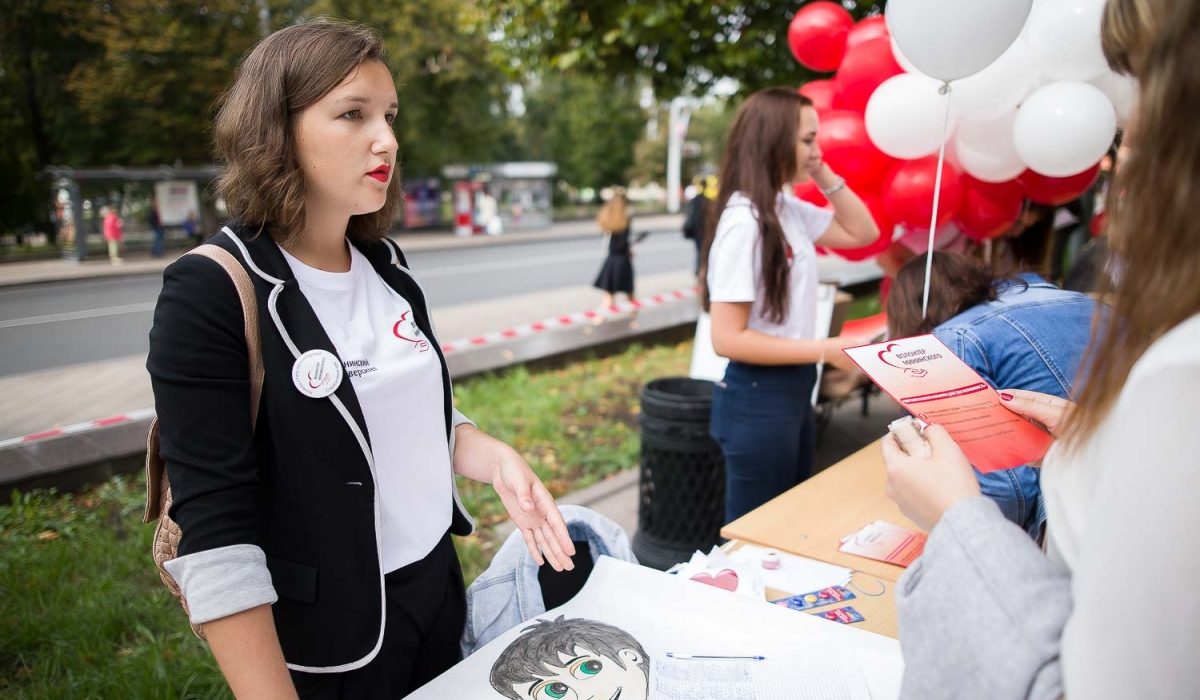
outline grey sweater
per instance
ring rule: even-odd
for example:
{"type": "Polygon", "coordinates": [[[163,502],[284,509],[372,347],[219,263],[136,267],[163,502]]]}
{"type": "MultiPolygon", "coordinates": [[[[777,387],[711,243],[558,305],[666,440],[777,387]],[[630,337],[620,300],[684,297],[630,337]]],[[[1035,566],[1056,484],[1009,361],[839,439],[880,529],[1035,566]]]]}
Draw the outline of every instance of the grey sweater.
{"type": "Polygon", "coordinates": [[[895,596],[900,620],[900,639],[906,667],[901,694],[902,699],[1040,700],[1058,698],[1063,692],[1059,653],[1060,639],[1071,608],[1070,573],[1064,565],[1047,557],[1022,529],[1006,520],[994,502],[983,496],[960,502],[947,511],[931,533],[922,557],[912,564],[897,583],[895,596]]]}

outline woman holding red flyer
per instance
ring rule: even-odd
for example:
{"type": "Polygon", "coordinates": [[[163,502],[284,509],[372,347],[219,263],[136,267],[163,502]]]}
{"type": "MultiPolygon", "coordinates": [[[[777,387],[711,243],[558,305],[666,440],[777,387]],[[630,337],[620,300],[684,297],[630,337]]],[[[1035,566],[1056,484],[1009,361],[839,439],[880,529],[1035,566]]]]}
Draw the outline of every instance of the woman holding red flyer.
{"type": "Polygon", "coordinates": [[[790,88],[769,88],[752,94],[735,114],[718,178],[722,188],[712,210],[720,217],[708,217],[700,278],[705,306],[711,313],[713,350],[730,361],[723,379],[715,388],[710,431],[726,455],[726,522],[734,520],[811,476],[815,452],[815,419],[810,400],[815,383],[817,364],[827,361],[846,370],[854,365],[840,350],[861,342],[846,338],[816,339],[817,277],[815,245],[839,248],[860,247],[874,241],[880,233],[866,205],[824,161],[816,138],[819,117],[810,100],[790,88]],[[832,204],[833,212],[794,198],[790,185],[812,178],[832,204]]]}
{"type": "Polygon", "coordinates": [[[1200,610],[1194,591],[1200,572],[1200,512],[1190,500],[1200,489],[1200,434],[1193,419],[1200,386],[1200,224],[1193,208],[1200,193],[1200,133],[1193,116],[1200,111],[1200,9],[1199,0],[1110,0],[1103,15],[1103,49],[1112,69],[1139,79],[1140,98],[1133,120],[1132,153],[1115,178],[1109,205],[1109,237],[1120,280],[1109,296],[1115,320],[1097,328],[1087,361],[1090,368],[1076,403],[1046,394],[1002,389],[1001,399],[1015,412],[1041,424],[1058,440],[1042,462],[1042,485],[1048,513],[1045,553],[984,497],[961,449],[939,425],[925,430],[932,457],[908,456],[890,436],[882,440],[890,494],[913,521],[931,531],[924,555],[907,570],[895,588],[905,666],[903,698],[1070,698],[1074,700],[1193,697],[1200,686],[1200,610]]]}

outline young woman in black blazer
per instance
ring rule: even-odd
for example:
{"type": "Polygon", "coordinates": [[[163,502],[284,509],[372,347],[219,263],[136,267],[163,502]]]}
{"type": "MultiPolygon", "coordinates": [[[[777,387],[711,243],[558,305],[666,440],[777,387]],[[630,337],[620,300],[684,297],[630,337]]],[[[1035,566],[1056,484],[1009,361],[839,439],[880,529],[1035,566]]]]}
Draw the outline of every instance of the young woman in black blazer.
{"type": "Polygon", "coordinates": [[[466,608],[462,576],[449,534],[470,535],[474,526],[454,487],[454,474],[492,483],[538,561],[569,569],[574,551],[561,516],[546,488],[514,449],[488,436],[454,408],[448,367],[437,343],[425,296],[396,244],[385,237],[398,204],[397,145],[391,126],[399,105],[378,35],[362,26],[323,21],[288,27],[259,42],[242,60],[215,122],[215,142],[226,167],[216,186],[235,221],[211,240],[245,265],[257,293],[265,380],[255,428],[251,427],[248,352],[239,297],[224,270],[201,256],[184,256],[167,269],[153,324],[148,363],[160,422],[161,448],[175,501],[170,514],[182,529],[178,558],[168,563],[237,698],[400,698],[457,662],[466,608]]]}

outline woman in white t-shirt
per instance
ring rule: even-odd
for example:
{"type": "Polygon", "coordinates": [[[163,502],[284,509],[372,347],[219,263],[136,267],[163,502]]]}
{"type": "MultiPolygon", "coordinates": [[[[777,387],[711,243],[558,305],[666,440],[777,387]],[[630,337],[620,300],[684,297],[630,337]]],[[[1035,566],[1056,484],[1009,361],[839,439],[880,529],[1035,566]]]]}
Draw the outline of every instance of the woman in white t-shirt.
{"type": "Polygon", "coordinates": [[[712,320],[712,339],[715,352],[731,360],[714,393],[711,433],[723,449],[727,464],[726,521],[731,521],[811,476],[815,450],[815,423],[811,400],[818,362],[848,368],[853,364],[840,350],[860,342],[842,337],[818,340],[815,325],[818,278],[815,245],[838,248],[867,246],[880,232],[863,201],[824,162],[816,139],[819,118],[809,99],[788,88],[769,88],[752,94],[737,112],[727,142],[718,180],[722,187],[714,207],[721,215],[709,223],[704,244],[701,283],[712,320]],[[829,200],[834,211],[818,208],[791,195],[792,184],[812,177],[829,200]]]}
{"type": "Polygon", "coordinates": [[[474,526],[455,488],[455,474],[492,484],[538,562],[570,570],[574,547],[551,496],[516,450],[487,435],[455,409],[448,367],[435,337],[425,296],[397,245],[386,237],[399,203],[398,144],[393,132],[399,98],[377,33],[360,25],[322,20],[286,27],[260,42],[243,58],[213,126],[217,148],[226,166],[216,185],[234,219],[212,242],[245,266],[258,300],[258,327],[245,328],[239,296],[223,269],[200,255],[186,255],[168,268],[154,318],[148,363],[160,424],[161,450],[174,500],[170,513],[182,530],[177,557],[165,565],[186,596],[193,625],[201,625],[220,668],[237,698],[400,698],[459,662],[466,614],[465,588],[451,535],[469,535],[474,526]],[[261,347],[262,389],[259,403],[251,398],[250,346],[261,347]]]}

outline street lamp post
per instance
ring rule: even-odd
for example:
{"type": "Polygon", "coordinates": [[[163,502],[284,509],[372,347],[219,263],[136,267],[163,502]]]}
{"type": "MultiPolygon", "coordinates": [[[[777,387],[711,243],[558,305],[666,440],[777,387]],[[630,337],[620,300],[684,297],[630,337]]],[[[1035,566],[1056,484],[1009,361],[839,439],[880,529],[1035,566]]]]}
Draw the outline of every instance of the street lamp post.
{"type": "Polygon", "coordinates": [[[680,96],[672,99],[669,104],[668,143],[667,186],[667,210],[671,213],[678,213],[681,208],[680,196],[681,192],[681,169],[682,149],[690,120],[692,99],[680,96]]]}

